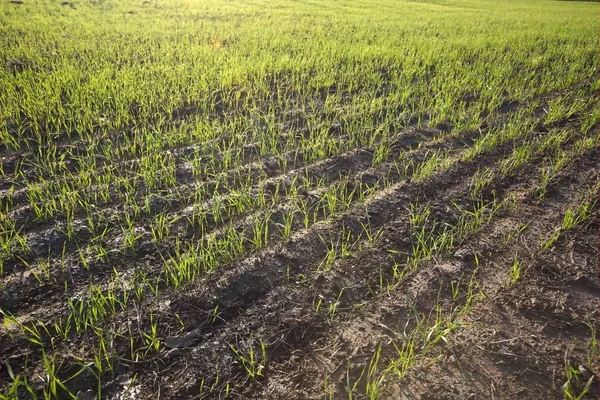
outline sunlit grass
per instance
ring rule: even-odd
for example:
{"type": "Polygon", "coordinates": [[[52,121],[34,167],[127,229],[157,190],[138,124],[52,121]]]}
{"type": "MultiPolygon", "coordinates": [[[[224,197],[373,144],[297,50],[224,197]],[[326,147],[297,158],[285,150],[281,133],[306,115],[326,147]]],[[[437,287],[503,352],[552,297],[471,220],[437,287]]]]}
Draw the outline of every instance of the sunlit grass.
{"type": "MultiPolygon", "coordinates": [[[[481,195],[499,180],[516,175],[534,161],[543,164],[537,190],[538,199],[544,199],[549,184],[581,155],[598,145],[598,38],[600,10],[589,3],[530,0],[526,2],[451,0],[419,2],[327,1],[307,3],[288,1],[93,1],[63,5],[59,2],[44,0],[20,5],[5,3],[0,8],[0,276],[5,276],[4,265],[27,269],[40,285],[57,285],[63,293],[61,308],[51,312],[52,322],[24,321],[1,309],[7,330],[21,336],[33,348],[44,376],[41,381],[9,366],[11,382],[4,387],[8,398],[20,391],[52,398],[70,392],[69,380],[85,375],[98,381],[99,398],[103,380],[116,361],[134,362],[161,352],[158,323],[149,304],[169,290],[182,290],[202,276],[305,234],[321,238],[322,256],[313,269],[327,272],[345,260],[376,248],[383,235],[383,226],[362,221],[358,230],[321,230],[344,216],[355,219],[371,201],[403,184],[422,185],[462,164],[479,162],[501,150],[501,159],[482,168],[471,178],[469,208],[450,201],[455,221],[429,221],[429,209],[410,202],[411,253],[405,263],[395,264],[392,282],[380,281],[381,291],[394,289],[405,274],[423,262],[448,251],[490,222],[512,200],[508,197],[483,200],[481,195]],[[64,379],[62,352],[72,338],[89,338],[92,348],[74,362],[81,367],[64,379]],[[149,313],[148,326],[115,333],[108,324],[133,308],[149,313]],[[30,238],[48,233],[59,235],[58,246],[36,254],[30,238]],[[346,174],[335,172],[336,163],[361,156],[366,160],[346,174]],[[128,342],[129,354],[116,354],[114,341],[128,342]],[[150,252],[155,258],[151,269],[137,257],[150,252]]],[[[405,334],[407,342],[385,371],[402,376],[415,360],[414,348],[422,352],[446,336],[442,322],[450,329],[456,318],[415,316],[419,329],[405,334]]],[[[595,204],[590,195],[566,211],[561,229],[539,241],[541,250],[549,249],[562,234],[591,219],[595,204]]],[[[267,369],[263,342],[260,351],[230,347],[252,379],[260,379],[267,369]]],[[[367,396],[377,398],[379,351],[369,367],[367,396]]],[[[518,282],[522,270],[515,256],[511,284],[518,282]]],[[[326,314],[332,322],[339,311],[334,301],[326,314]]]]}

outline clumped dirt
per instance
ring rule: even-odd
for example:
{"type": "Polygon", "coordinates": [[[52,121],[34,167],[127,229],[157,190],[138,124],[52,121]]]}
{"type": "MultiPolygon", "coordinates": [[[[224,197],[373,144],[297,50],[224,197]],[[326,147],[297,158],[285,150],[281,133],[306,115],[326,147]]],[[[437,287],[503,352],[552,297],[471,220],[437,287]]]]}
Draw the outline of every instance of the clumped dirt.
{"type": "MultiPolygon", "coordinates": [[[[465,288],[471,283],[477,293],[468,313],[457,317],[451,331],[427,354],[416,358],[401,378],[395,373],[388,373],[380,386],[381,399],[469,399],[562,398],[569,368],[576,370],[570,382],[572,392],[579,393],[591,381],[586,399],[600,396],[598,360],[591,341],[599,319],[598,239],[599,225],[597,204],[592,219],[561,235],[553,246],[544,251],[539,244],[561,226],[565,212],[598,180],[598,149],[593,149],[574,161],[553,180],[544,197],[537,195],[543,160],[536,158],[509,176],[498,175],[481,194],[483,201],[506,200],[510,205],[501,208],[484,226],[460,239],[451,249],[419,263],[393,289],[386,286],[394,277],[394,267],[411,255],[416,239],[410,223],[411,206],[429,204],[432,222],[456,224],[458,206],[471,209],[470,180],[479,170],[491,166],[500,171],[502,159],[513,150],[510,142],[470,161],[460,161],[422,183],[390,174],[390,163],[372,167],[373,151],[358,148],[338,157],[309,165],[294,157],[298,165],[285,173],[268,160],[256,167],[255,174],[288,183],[297,170],[331,183],[346,176],[368,184],[388,176],[396,179],[364,205],[352,205],[348,211],[304,229],[300,220],[294,220],[294,234],[288,241],[274,240],[264,249],[220,266],[217,270],[175,291],[164,286],[160,296],[148,298],[108,318],[104,325],[120,334],[130,331],[146,331],[155,320],[161,349],[135,362],[128,354],[131,344],[124,336],[114,336],[114,369],[104,372],[101,397],[146,399],[231,398],[278,399],[348,398],[349,388],[355,387],[353,398],[365,398],[371,366],[379,374],[407,343],[407,333],[415,329],[421,316],[431,316],[438,308],[444,316],[465,305],[465,288]],[[358,236],[366,224],[381,232],[381,239],[332,264],[327,270],[322,267],[328,238],[339,239],[341,231],[358,236]],[[240,354],[248,358],[252,350],[258,361],[257,377],[250,377],[240,354]],[[522,267],[520,279],[511,284],[509,272],[517,259],[522,267]],[[456,286],[464,289],[458,297],[453,293],[456,286]]],[[[40,284],[18,258],[5,263],[0,307],[26,321],[36,320],[48,322],[64,311],[65,292],[59,281],[40,284]]],[[[76,254],[54,222],[45,224],[34,221],[24,208],[20,224],[30,231],[31,262],[46,254],[58,259],[66,247],[66,266],[72,299],[83,293],[90,282],[100,283],[113,273],[101,262],[92,263],[83,271],[76,254]]],[[[400,134],[391,151],[395,154],[426,144],[407,155],[419,163],[431,150],[462,151],[483,132],[468,132],[459,139],[437,143],[431,139],[451,128],[439,125],[436,129],[411,129],[400,134]]],[[[125,276],[141,269],[151,276],[160,270],[162,255],[169,253],[173,243],[153,244],[143,221],[139,222],[142,237],[135,252],[110,255],[111,265],[125,276]]],[[[35,377],[41,358],[16,332],[0,331],[0,388],[9,380],[8,364],[35,377]]],[[[77,371],[76,358],[91,351],[92,335],[71,336],[62,354],[64,378],[77,371]]],[[[97,381],[86,371],[69,382],[69,388],[82,399],[97,396],[97,381]]],[[[185,215],[185,204],[170,202],[168,196],[160,196],[152,206],[153,213],[171,209],[175,215],[185,215]]],[[[197,229],[182,222],[179,228],[184,241],[197,239],[197,229]]],[[[90,240],[81,226],[79,242],[90,240]]],[[[509,101],[505,113],[520,107],[509,101]]],[[[316,195],[308,191],[302,194],[309,202],[316,195]]],[[[142,348],[144,339],[139,336],[133,346],[142,348]]],[[[183,181],[190,178],[182,168],[179,178],[183,181]]],[[[232,221],[237,227],[247,222],[242,218],[232,221]]],[[[109,213],[117,210],[116,204],[107,205],[109,213]]],[[[254,153],[248,148],[249,169],[254,153]]],[[[10,67],[14,72],[23,67],[16,63],[10,67]]],[[[343,126],[334,129],[343,135],[343,126]]]]}

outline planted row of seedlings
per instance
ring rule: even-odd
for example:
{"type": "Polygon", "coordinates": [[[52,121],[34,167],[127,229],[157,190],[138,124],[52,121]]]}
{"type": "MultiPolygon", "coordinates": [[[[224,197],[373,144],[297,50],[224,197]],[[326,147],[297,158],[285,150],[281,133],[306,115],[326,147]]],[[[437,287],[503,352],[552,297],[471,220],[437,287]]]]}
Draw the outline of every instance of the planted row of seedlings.
{"type": "MultiPolygon", "coordinates": [[[[488,224],[515,200],[505,189],[524,171],[535,170],[537,200],[544,200],[561,174],[598,145],[597,75],[598,55],[589,23],[593,15],[560,4],[546,5],[552,12],[524,21],[504,9],[482,14],[482,5],[465,3],[460,13],[437,13],[438,4],[350,4],[342,2],[304,5],[233,2],[173,3],[89,2],[65,7],[51,1],[39,0],[35,7],[11,5],[0,11],[0,157],[0,309],[6,326],[0,333],[4,358],[0,386],[8,397],[72,397],[89,390],[99,398],[109,395],[115,378],[167,358],[166,337],[181,337],[194,328],[177,314],[167,316],[164,309],[174,297],[240,271],[254,259],[268,258],[283,276],[335,273],[357,257],[367,263],[388,238],[398,243],[402,234],[412,239],[384,270],[362,274],[379,287],[362,295],[365,300],[397,288],[426,261],[447,253],[488,224]],[[449,196],[442,202],[451,212],[437,220],[435,209],[399,198],[404,190],[417,197],[417,188],[435,188],[449,196]],[[275,253],[303,255],[304,265],[278,265],[275,253]],[[456,183],[439,177],[459,178],[467,197],[455,196],[456,183]],[[377,220],[369,210],[398,207],[377,220]],[[395,234],[389,226],[406,220],[410,224],[395,234]]],[[[390,345],[381,347],[368,369],[368,396],[379,397],[379,384],[392,372],[402,376],[416,364],[417,352],[429,353],[453,332],[470,311],[478,289],[471,283],[464,300],[456,290],[457,310],[449,313],[437,306],[429,318],[414,313],[414,332],[408,332],[396,358],[389,357],[390,345]]],[[[272,343],[266,336],[245,337],[243,314],[252,304],[234,306],[218,303],[206,309],[216,333],[236,320],[239,336],[227,335],[226,354],[235,358],[243,379],[225,371],[198,381],[200,392],[231,394],[266,375],[272,343]]],[[[351,314],[340,304],[353,290],[336,288],[328,298],[315,297],[310,317],[334,326],[340,317],[351,314]]],[[[568,209],[562,227],[539,242],[549,250],[569,228],[588,221],[595,204],[585,199],[568,209]]],[[[265,283],[250,297],[250,303],[272,293],[265,283]]],[[[523,271],[517,261],[511,270],[515,285],[523,271]]],[[[258,266],[251,266],[248,276],[258,276],[258,266]]],[[[358,391],[348,385],[349,398],[358,391]]]]}
{"type": "MultiPolygon", "coordinates": [[[[246,236],[245,230],[239,231],[232,225],[206,239],[203,253],[199,253],[199,246],[190,246],[188,251],[175,251],[177,258],[171,257],[165,264],[165,269],[159,275],[159,280],[172,287],[177,287],[184,282],[194,280],[197,273],[213,270],[219,263],[226,263],[244,255],[246,251],[244,242],[249,243],[250,251],[264,247],[269,241],[269,224],[263,215],[258,214],[251,217],[252,235],[246,236]]],[[[131,295],[128,290],[123,290],[123,286],[132,286],[140,301],[144,290],[139,290],[147,285],[156,294],[160,291],[156,281],[152,285],[144,275],[137,283],[124,285],[116,272],[114,282],[108,285],[108,292],[104,291],[98,286],[90,286],[88,300],[68,303],[72,311],[66,319],[66,325],[54,329],[58,332],[63,332],[66,338],[73,324],[76,331],[92,328],[108,316],[115,313],[127,304],[127,300],[131,295]]],[[[322,219],[335,215],[336,211],[343,211],[352,201],[352,197],[369,190],[340,191],[340,187],[334,185],[333,190],[325,192],[319,201],[313,203],[321,205],[313,208],[306,203],[303,209],[301,201],[298,210],[281,217],[284,240],[291,232],[295,214],[301,215],[305,228],[319,220],[319,208],[323,214],[322,219]],[[311,217],[309,209],[313,209],[311,217]]],[[[431,157],[422,162],[411,175],[415,182],[423,181],[437,172],[452,165],[452,161],[442,162],[451,158],[446,154],[441,156],[436,152],[431,157]]],[[[327,258],[323,261],[323,268],[329,268],[335,260],[339,243],[330,242],[327,258]]],[[[342,252],[344,247],[349,248],[351,240],[349,236],[341,242],[342,252]]],[[[397,178],[403,176],[396,163],[397,178]]],[[[273,210],[266,210],[265,215],[273,214],[273,210]]],[[[427,255],[427,250],[416,249],[417,253],[422,251],[427,255]]],[[[366,237],[373,237],[373,233],[369,232],[366,237]]],[[[454,160],[464,159],[464,154],[454,160]]],[[[22,332],[27,332],[27,328],[22,328],[22,332]]],[[[289,189],[297,193],[298,189],[289,189]]],[[[348,185],[347,181],[341,184],[348,185]]]]}

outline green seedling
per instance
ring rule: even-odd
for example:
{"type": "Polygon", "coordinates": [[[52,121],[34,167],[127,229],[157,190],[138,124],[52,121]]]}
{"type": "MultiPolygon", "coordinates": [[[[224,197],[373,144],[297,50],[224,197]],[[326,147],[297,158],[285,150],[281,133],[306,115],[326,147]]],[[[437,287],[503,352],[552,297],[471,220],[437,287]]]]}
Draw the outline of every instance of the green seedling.
{"type": "MultiPolygon", "coordinates": [[[[248,354],[243,354],[240,350],[230,343],[230,348],[234,354],[241,362],[249,378],[255,380],[263,376],[266,365],[266,346],[262,339],[260,341],[260,359],[251,344],[249,347],[248,354]]],[[[249,342],[252,343],[252,338],[249,342]]]]}

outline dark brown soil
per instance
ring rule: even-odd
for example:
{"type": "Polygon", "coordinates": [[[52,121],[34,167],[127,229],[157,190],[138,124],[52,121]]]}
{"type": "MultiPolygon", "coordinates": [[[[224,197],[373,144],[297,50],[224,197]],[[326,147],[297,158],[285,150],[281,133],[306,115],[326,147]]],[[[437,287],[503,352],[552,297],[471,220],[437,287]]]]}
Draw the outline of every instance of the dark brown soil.
{"type": "MultiPolygon", "coordinates": [[[[453,327],[425,354],[417,344],[417,355],[401,377],[393,370],[380,383],[380,399],[561,399],[567,389],[576,395],[591,381],[586,398],[600,397],[598,354],[591,342],[599,321],[598,234],[600,226],[597,203],[592,218],[561,234],[553,245],[543,250],[540,242],[561,227],[564,215],[598,182],[598,149],[588,150],[554,177],[543,198],[537,191],[545,155],[538,156],[506,177],[500,173],[503,159],[511,155],[514,143],[506,143],[468,161],[459,158],[486,130],[472,131],[436,142],[452,129],[447,126],[418,129],[414,126],[399,134],[390,151],[393,157],[403,153],[405,165],[418,165],[438,150],[450,152],[454,164],[419,182],[409,168],[404,176],[388,161],[373,167],[373,149],[357,148],[325,160],[310,163],[290,153],[287,170],[273,159],[259,160],[254,148],[245,149],[246,171],[257,179],[268,179],[273,197],[277,183],[285,187],[298,175],[322,180],[326,188],[347,178],[353,185],[383,183],[366,203],[355,202],[332,218],[322,218],[305,230],[299,217],[293,221],[295,234],[287,242],[279,238],[275,213],[269,245],[224,265],[177,290],[162,285],[157,296],[149,295],[106,318],[101,325],[112,334],[111,367],[101,373],[101,397],[146,399],[233,398],[274,399],[369,398],[366,391],[370,378],[379,376],[397,358],[421,320],[430,322],[437,312],[453,327]],[[394,281],[394,267],[410,258],[417,239],[409,215],[416,204],[430,206],[428,227],[438,231],[459,221],[458,207],[472,211],[471,178],[489,166],[496,174],[478,198],[486,204],[506,202],[487,222],[430,258],[423,259],[398,282],[394,281]],[[357,239],[367,224],[382,236],[371,246],[363,235],[360,248],[324,269],[322,262],[327,253],[326,243],[337,243],[348,234],[357,239]],[[144,348],[144,335],[125,336],[127,332],[147,332],[155,320],[160,348],[134,360],[130,350],[144,348]],[[240,356],[254,351],[258,376],[250,377],[240,356]],[[510,272],[516,258],[522,267],[521,276],[512,284],[510,272]],[[466,309],[469,286],[476,292],[466,309]],[[460,308],[469,312],[454,316],[460,308]],[[565,386],[571,370],[570,386],[565,386]]],[[[203,240],[196,226],[186,222],[187,204],[170,199],[167,190],[159,191],[151,212],[135,221],[142,235],[135,250],[110,253],[107,261],[96,260],[83,270],[77,249],[92,240],[81,220],[73,243],[60,228],[63,218],[42,222],[33,220],[24,191],[11,196],[18,225],[29,232],[28,241],[32,252],[4,262],[0,308],[24,323],[40,326],[69,315],[65,300],[84,293],[90,283],[103,284],[115,271],[130,277],[141,270],[151,278],[158,277],[164,260],[175,253],[175,239],[154,244],[147,226],[152,217],[164,210],[182,218],[175,228],[185,243],[203,240]],[[53,269],[52,278],[41,283],[27,266],[45,258],[57,265],[64,253],[65,270],[53,269]],[[69,293],[65,295],[64,282],[69,283],[69,293]]],[[[6,390],[12,372],[33,377],[32,386],[41,389],[42,352],[10,328],[0,327],[0,389],[6,390]]],[[[62,342],[42,333],[43,342],[61,362],[60,377],[65,380],[81,369],[82,360],[89,360],[98,339],[94,333],[71,334],[62,342]]],[[[68,382],[68,389],[82,399],[98,396],[98,381],[87,369],[68,382]]],[[[249,210],[247,215],[233,216],[228,222],[237,229],[244,229],[262,210],[249,210]]],[[[181,193],[194,189],[191,175],[181,166],[178,172],[181,193]]],[[[111,224],[110,216],[125,212],[115,200],[98,207],[111,224]]],[[[106,239],[108,244],[123,241],[115,229],[106,239]]],[[[313,203],[319,194],[308,190],[300,196],[313,203]]],[[[521,105],[509,101],[504,112],[513,112],[521,105]]],[[[9,153],[3,160],[8,165],[21,156],[9,153]]],[[[542,126],[529,137],[541,136],[549,128],[542,126]]],[[[344,127],[335,126],[336,137],[344,138],[344,127]]],[[[172,152],[177,161],[189,148],[172,152]]],[[[137,162],[124,159],[125,170],[137,162]]],[[[563,145],[568,150],[579,135],[563,145]]],[[[219,223],[207,227],[218,233],[219,223]]],[[[574,121],[563,121],[568,129],[574,121]]],[[[290,199],[282,199],[284,209],[290,199]]]]}

